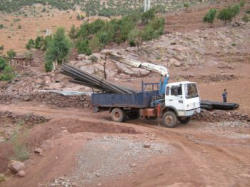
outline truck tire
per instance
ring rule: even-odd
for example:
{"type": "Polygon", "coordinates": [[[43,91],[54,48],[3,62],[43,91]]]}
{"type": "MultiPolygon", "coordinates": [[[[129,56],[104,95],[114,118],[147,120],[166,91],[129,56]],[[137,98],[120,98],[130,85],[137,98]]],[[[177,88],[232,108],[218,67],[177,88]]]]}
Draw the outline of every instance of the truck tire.
{"type": "Polygon", "coordinates": [[[167,111],[163,116],[162,121],[164,126],[170,128],[174,128],[177,124],[177,118],[175,113],[171,111],[167,111]]]}
{"type": "Polygon", "coordinates": [[[111,113],[112,120],[117,122],[121,122],[124,121],[125,117],[125,114],[123,110],[119,108],[114,108],[111,113]]]}
{"type": "Polygon", "coordinates": [[[183,124],[186,124],[190,121],[191,117],[181,117],[177,119],[183,124]]]}

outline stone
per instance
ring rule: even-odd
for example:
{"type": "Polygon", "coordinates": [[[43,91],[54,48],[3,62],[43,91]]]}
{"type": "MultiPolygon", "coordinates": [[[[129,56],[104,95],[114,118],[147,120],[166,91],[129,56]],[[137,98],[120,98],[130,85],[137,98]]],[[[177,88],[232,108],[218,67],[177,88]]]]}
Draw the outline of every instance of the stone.
{"type": "Polygon", "coordinates": [[[150,148],[152,146],[149,144],[144,144],[143,147],[146,148],[150,148]]]}
{"type": "Polygon", "coordinates": [[[17,174],[17,176],[21,177],[25,177],[26,173],[24,170],[20,170],[17,174]]]}
{"type": "Polygon", "coordinates": [[[39,154],[39,155],[42,154],[42,149],[40,148],[36,148],[34,151],[34,153],[39,154]]]}
{"type": "Polygon", "coordinates": [[[14,173],[17,173],[25,168],[25,164],[19,161],[11,160],[8,166],[8,167],[10,170],[11,171],[14,173]]]}
{"type": "Polygon", "coordinates": [[[181,62],[173,58],[171,58],[169,62],[170,62],[170,65],[173,65],[177,67],[179,67],[183,64],[181,62]]]}

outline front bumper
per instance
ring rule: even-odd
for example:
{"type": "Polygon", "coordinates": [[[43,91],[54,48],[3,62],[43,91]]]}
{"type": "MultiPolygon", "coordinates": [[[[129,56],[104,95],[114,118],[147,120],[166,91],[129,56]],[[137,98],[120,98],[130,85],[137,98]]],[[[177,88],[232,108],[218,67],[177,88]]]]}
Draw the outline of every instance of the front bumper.
{"type": "Polygon", "coordinates": [[[178,116],[185,117],[189,117],[195,114],[200,113],[201,109],[199,108],[194,108],[196,109],[188,110],[182,110],[178,111],[178,116]]]}

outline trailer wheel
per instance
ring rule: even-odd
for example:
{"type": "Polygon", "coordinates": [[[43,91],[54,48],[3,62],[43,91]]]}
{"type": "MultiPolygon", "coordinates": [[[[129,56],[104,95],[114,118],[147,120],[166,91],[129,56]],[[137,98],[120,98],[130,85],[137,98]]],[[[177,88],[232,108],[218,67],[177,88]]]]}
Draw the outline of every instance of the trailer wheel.
{"type": "Polygon", "coordinates": [[[175,113],[171,111],[167,111],[163,116],[162,121],[164,126],[170,128],[174,128],[177,124],[177,118],[175,113]]]}
{"type": "Polygon", "coordinates": [[[190,121],[191,117],[181,117],[177,119],[183,124],[186,124],[190,121]]]}
{"type": "Polygon", "coordinates": [[[125,115],[124,111],[122,109],[118,108],[114,108],[111,113],[112,120],[117,122],[121,122],[124,121],[125,115]]]}

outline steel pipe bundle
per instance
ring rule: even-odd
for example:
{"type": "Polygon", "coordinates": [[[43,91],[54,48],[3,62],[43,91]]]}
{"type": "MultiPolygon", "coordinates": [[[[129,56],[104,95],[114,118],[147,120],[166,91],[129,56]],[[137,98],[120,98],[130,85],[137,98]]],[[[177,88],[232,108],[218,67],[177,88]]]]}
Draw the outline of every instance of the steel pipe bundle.
{"type": "Polygon", "coordinates": [[[130,94],[134,93],[134,91],[129,89],[118,86],[111,83],[105,80],[99,78],[86,72],[84,72],[72,66],[65,64],[63,64],[62,67],[62,73],[73,78],[72,82],[73,82],[93,88],[109,93],[130,94]]]}

